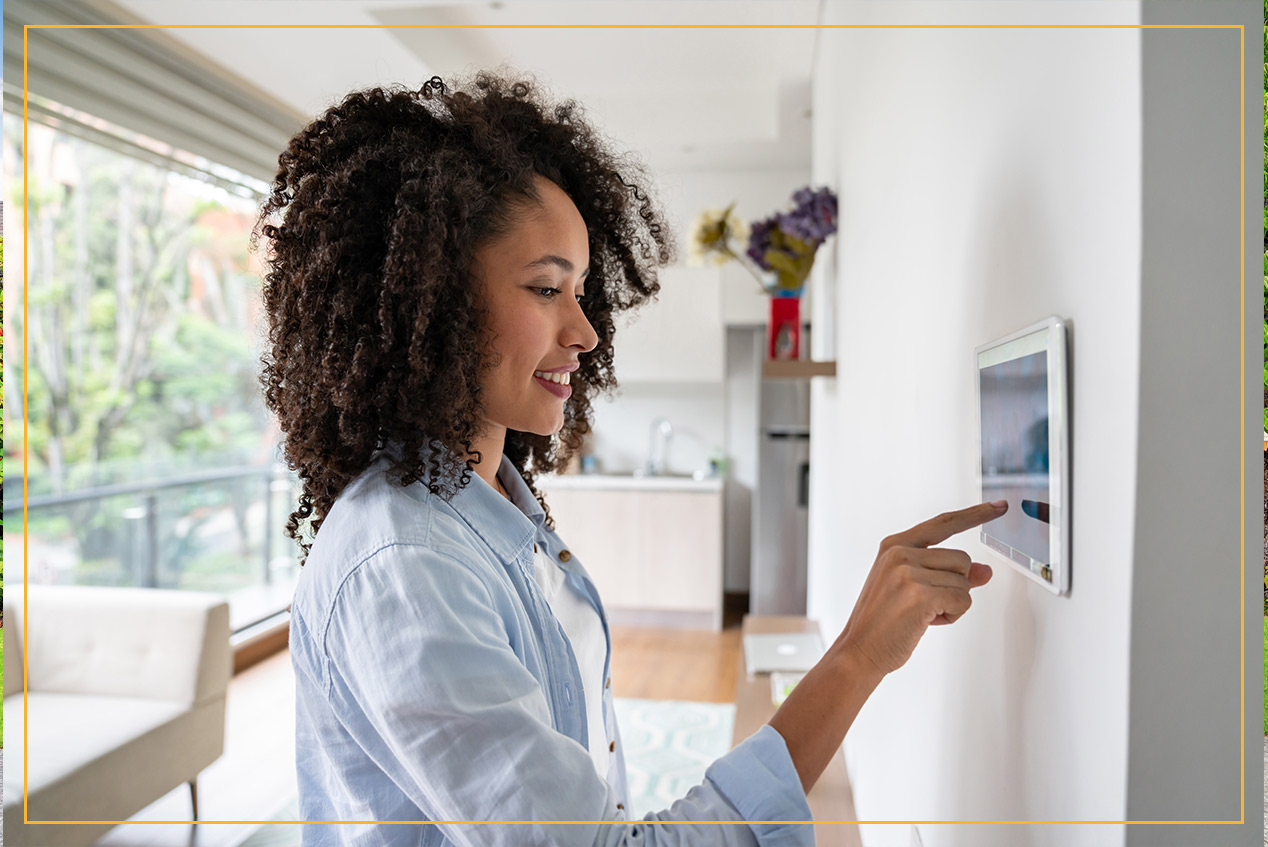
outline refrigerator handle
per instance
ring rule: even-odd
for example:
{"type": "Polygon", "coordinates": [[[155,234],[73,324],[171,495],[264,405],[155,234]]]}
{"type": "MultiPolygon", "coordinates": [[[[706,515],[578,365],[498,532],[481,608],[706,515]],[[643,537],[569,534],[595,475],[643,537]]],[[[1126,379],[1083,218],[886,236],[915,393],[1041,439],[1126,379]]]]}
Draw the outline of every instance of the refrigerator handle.
{"type": "Polygon", "coordinates": [[[809,462],[802,462],[799,467],[800,475],[797,507],[808,507],[809,472],[810,468],[809,462]]]}

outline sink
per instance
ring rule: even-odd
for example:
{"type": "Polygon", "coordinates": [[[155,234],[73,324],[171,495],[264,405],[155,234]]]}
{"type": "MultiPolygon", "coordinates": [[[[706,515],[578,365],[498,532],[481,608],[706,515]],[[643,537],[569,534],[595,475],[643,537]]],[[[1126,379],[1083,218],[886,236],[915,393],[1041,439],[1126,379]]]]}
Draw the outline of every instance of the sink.
{"type": "Polygon", "coordinates": [[[693,473],[687,473],[671,472],[655,474],[648,474],[645,468],[637,468],[629,475],[636,479],[690,479],[701,480],[709,478],[707,472],[703,471],[697,471],[693,473]]]}

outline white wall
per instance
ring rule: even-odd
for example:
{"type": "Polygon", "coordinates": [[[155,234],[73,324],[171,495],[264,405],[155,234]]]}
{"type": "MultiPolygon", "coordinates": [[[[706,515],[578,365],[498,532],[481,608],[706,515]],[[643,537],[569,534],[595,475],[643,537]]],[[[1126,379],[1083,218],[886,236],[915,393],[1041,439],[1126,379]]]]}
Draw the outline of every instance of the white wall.
{"type": "MultiPolygon", "coordinates": [[[[836,243],[836,339],[838,377],[814,382],[809,609],[831,637],[842,627],[882,537],[945,510],[976,502],[973,347],[1055,313],[1073,326],[1073,594],[1059,600],[1003,566],[969,533],[947,542],[996,567],[993,581],[977,593],[973,611],[956,626],[931,630],[907,666],[883,682],[850,731],[845,748],[859,815],[866,820],[1123,820],[1126,809],[1129,646],[1135,506],[1141,271],[1140,33],[1136,30],[843,30],[825,32],[815,78],[815,179],[837,185],[841,200],[841,233],[836,243]]],[[[896,3],[827,5],[825,23],[1139,23],[1138,3],[896,3]]],[[[1077,826],[920,826],[925,847],[1070,847],[1124,843],[1122,825],[1077,826]]],[[[910,826],[864,825],[866,847],[910,844],[910,826]]]]}
{"type": "Polygon", "coordinates": [[[764,217],[785,207],[794,191],[807,183],[810,177],[809,164],[803,167],[797,167],[747,171],[664,171],[654,174],[659,197],[684,247],[686,229],[697,214],[707,208],[722,208],[735,201],[735,213],[746,221],[764,217]]]}
{"type": "MultiPolygon", "coordinates": [[[[925,847],[1259,844],[1258,675],[1254,661],[1241,689],[1239,579],[1247,579],[1239,547],[1239,315],[1238,30],[858,30],[833,30],[822,45],[815,80],[815,178],[837,184],[843,203],[835,269],[819,283],[835,287],[835,336],[816,345],[839,355],[837,380],[816,380],[813,396],[810,609],[831,636],[842,626],[883,535],[976,499],[972,348],[1052,313],[1071,322],[1073,595],[1057,599],[1005,567],[969,533],[948,542],[997,567],[961,623],[930,631],[908,665],[883,683],[848,734],[846,752],[859,816],[869,821],[1114,820],[1236,821],[1245,808],[1246,825],[919,825],[925,847]]],[[[824,23],[1246,23],[1248,150],[1256,150],[1259,7],[1237,2],[889,3],[829,4],[824,23]]],[[[910,824],[862,826],[866,847],[912,844],[910,824]]],[[[1258,162],[1253,159],[1244,180],[1254,233],[1258,162]]],[[[1250,294],[1251,407],[1254,412],[1254,295],[1250,294]]],[[[1249,636],[1255,639],[1252,568],[1249,636]]],[[[1252,279],[1257,245],[1248,244],[1252,279]]]]}
{"type": "Polygon", "coordinates": [[[725,444],[723,385],[719,383],[664,383],[634,382],[622,385],[617,396],[611,400],[594,398],[595,422],[590,445],[598,460],[600,471],[610,473],[629,473],[645,464],[648,457],[651,421],[659,417],[668,417],[673,430],[666,471],[672,473],[689,473],[707,466],[710,448],[725,444]]]}

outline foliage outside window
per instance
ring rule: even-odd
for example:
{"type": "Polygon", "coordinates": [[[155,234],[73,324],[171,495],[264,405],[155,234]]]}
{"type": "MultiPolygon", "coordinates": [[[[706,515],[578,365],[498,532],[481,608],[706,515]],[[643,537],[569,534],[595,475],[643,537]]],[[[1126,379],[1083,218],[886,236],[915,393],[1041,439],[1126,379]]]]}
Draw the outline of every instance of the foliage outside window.
{"type": "MultiPolygon", "coordinates": [[[[31,581],[172,587],[230,593],[254,590],[275,571],[281,582],[288,580],[290,547],[266,520],[279,483],[272,478],[276,432],[261,404],[256,376],[260,330],[258,258],[247,249],[257,203],[195,179],[127,156],[47,126],[30,121],[25,148],[20,119],[4,121],[4,167],[11,174],[27,174],[25,250],[22,241],[22,179],[10,182],[10,279],[28,283],[14,286],[8,313],[9,355],[4,362],[5,483],[8,513],[6,542],[21,544],[22,454],[27,448],[27,495],[48,505],[29,512],[27,568],[31,581]],[[226,478],[172,486],[171,480],[211,470],[226,478]],[[29,398],[24,446],[22,425],[24,376],[29,398]],[[232,468],[258,469],[258,474],[232,478],[232,468]],[[169,484],[146,492],[137,486],[169,484]]],[[[288,504],[279,498],[274,516],[288,504]]]]}
{"type": "MultiPolygon", "coordinates": [[[[0,363],[3,362],[3,226],[3,201],[0,199],[0,363]]],[[[0,542],[0,627],[3,623],[3,544],[0,542]]],[[[0,392],[0,445],[3,445],[3,399],[2,392],[0,392]]],[[[0,460],[0,486],[3,481],[3,462],[0,460]]],[[[0,534],[2,534],[3,518],[0,516],[0,534]]],[[[0,657],[2,657],[2,639],[0,639],[0,657]]],[[[2,680],[2,671],[0,671],[0,680],[2,680]]]]}

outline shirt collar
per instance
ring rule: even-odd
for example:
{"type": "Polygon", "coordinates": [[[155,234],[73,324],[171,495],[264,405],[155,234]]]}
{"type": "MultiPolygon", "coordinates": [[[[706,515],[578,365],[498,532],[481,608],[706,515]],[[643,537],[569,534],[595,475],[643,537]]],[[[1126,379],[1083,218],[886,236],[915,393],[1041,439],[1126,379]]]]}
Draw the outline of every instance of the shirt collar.
{"type": "Polygon", "coordinates": [[[544,511],[508,457],[503,454],[497,475],[511,498],[510,502],[480,476],[473,473],[469,484],[455,495],[450,504],[459,515],[494,551],[506,563],[515,560],[532,541],[544,522],[544,511]]]}
{"type": "MultiPolygon", "coordinates": [[[[510,497],[510,502],[480,476],[473,473],[467,486],[457,491],[449,505],[472,530],[484,540],[504,563],[509,563],[517,558],[543,528],[545,516],[543,509],[509,458],[503,453],[497,475],[510,497]]],[[[430,458],[433,448],[426,444],[421,451],[425,458],[430,458]]],[[[426,475],[420,483],[425,489],[427,480],[426,475]]],[[[396,449],[395,454],[399,456],[399,444],[396,449]]],[[[394,453],[390,446],[386,452],[394,453]]],[[[429,469],[430,465],[425,462],[424,467],[429,469]]]]}

